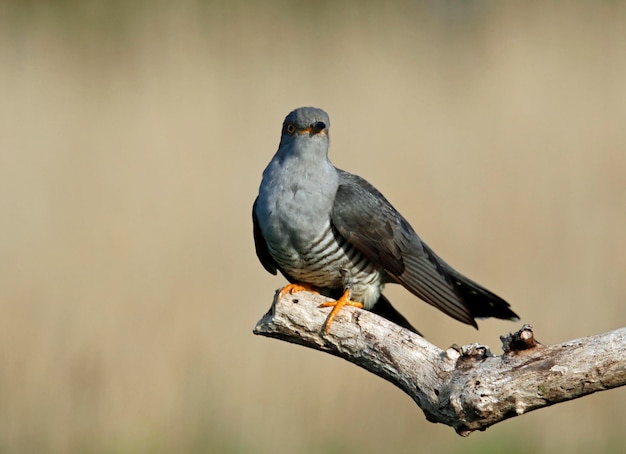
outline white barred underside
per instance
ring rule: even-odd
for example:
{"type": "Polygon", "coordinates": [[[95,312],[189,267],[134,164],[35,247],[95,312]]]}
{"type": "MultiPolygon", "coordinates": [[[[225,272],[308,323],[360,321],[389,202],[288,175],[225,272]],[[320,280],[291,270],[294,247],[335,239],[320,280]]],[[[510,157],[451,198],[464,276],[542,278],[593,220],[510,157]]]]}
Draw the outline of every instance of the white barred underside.
{"type": "Polygon", "coordinates": [[[351,289],[351,300],[363,303],[366,309],[371,309],[377,301],[382,289],[382,271],[375,267],[334,229],[328,222],[322,232],[318,235],[302,251],[296,251],[292,249],[288,252],[277,245],[268,244],[270,252],[281,268],[298,282],[307,283],[319,288],[338,289],[351,289]]]}

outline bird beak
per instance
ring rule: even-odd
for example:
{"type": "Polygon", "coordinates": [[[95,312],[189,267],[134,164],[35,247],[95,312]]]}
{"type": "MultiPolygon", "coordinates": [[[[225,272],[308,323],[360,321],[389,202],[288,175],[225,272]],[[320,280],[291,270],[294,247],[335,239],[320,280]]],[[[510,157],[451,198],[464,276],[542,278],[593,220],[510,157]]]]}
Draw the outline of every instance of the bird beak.
{"type": "Polygon", "coordinates": [[[326,125],[323,121],[318,121],[309,127],[298,130],[298,134],[302,135],[307,133],[310,135],[320,134],[325,135],[326,133],[326,125]]]}

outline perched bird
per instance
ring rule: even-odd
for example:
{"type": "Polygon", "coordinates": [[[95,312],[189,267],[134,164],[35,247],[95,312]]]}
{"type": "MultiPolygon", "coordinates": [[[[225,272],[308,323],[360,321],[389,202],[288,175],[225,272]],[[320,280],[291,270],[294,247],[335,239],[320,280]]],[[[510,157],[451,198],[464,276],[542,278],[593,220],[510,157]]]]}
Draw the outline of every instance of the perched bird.
{"type": "Polygon", "coordinates": [[[418,332],[389,302],[381,293],[386,283],[398,283],[421,299],[461,322],[477,327],[475,318],[490,317],[514,320],[519,319],[506,301],[456,271],[435,254],[418,236],[411,226],[377,189],[361,177],[336,168],[328,158],[330,120],[327,113],[318,108],[304,107],[290,112],[284,121],[278,150],[264,171],[258,194],[253,206],[253,230],[257,256],[266,270],[273,274],[280,271],[290,283],[281,290],[281,294],[311,289],[338,300],[321,305],[333,307],[323,327],[327,333],[337,313],[346,304],[370,310],[412,331],[418,332]]]}

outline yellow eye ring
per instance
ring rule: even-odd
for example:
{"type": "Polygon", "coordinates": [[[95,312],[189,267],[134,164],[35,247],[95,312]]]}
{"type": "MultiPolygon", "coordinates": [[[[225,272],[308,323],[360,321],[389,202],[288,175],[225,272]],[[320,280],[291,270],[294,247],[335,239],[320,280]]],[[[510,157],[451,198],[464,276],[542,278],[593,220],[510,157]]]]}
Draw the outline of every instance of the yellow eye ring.
{"type": "Polygon", "coordinates": [[[287,123],[286,130],[287,134],[292,135],[296,132],[296,127],[293,123],[289,123],[288,125],[287,123]]]}

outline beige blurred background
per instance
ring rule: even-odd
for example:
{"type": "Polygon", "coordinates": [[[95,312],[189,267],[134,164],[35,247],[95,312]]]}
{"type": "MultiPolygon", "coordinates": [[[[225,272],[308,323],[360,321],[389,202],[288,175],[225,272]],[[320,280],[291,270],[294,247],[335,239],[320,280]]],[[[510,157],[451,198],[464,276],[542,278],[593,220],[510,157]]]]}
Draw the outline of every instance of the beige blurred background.
{"type": "MultiPolygon", "coordinates": [[[[543,343],[555,343],[626,326],[626,4],[622,2],[394,2],[383,5],[376,2],[106,2],[2,2],[0,16],[0,452],[71,452],[362,453],[621,452],[626,441],[626,389],[616,389],[531,413],[461,439],[448,427],[429,423],[410,399],[386,382],[336,358],[251,334],[284,279],[267,274],[254,256],[250,213],[263,169],[277,148],[282,118],[295,107],[315,104],[331,114],[331,157],[336,165],[364,176],[384,192],[434,250],[461,271],[506,298],[543,343]]],[[[386,291],[396,306],[439,347],[480,341],[500,353],[499,335],[519,328],[521,323],[486,320],[478,332],[446,317],[397,287],[386,291]]]]}

